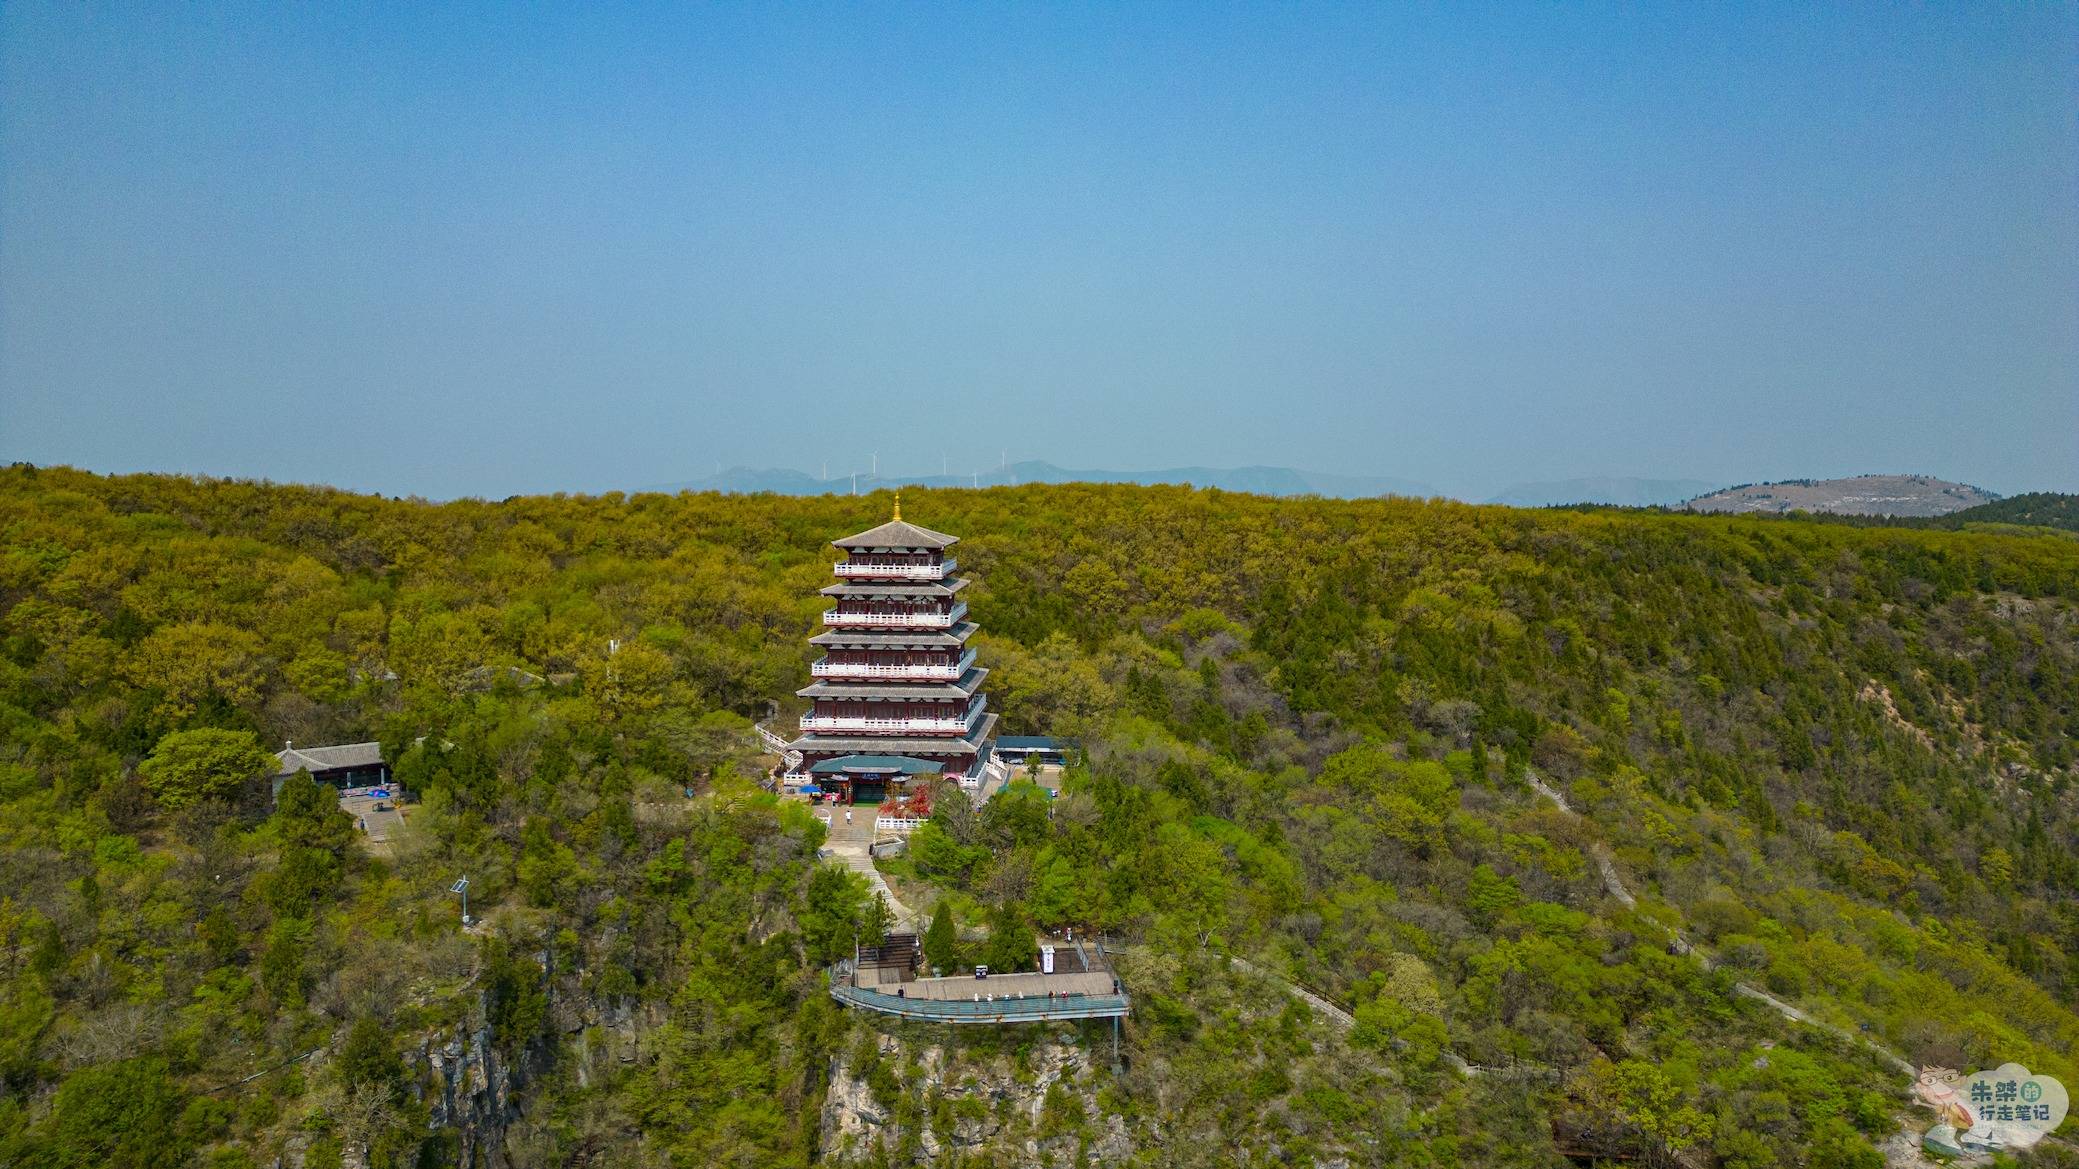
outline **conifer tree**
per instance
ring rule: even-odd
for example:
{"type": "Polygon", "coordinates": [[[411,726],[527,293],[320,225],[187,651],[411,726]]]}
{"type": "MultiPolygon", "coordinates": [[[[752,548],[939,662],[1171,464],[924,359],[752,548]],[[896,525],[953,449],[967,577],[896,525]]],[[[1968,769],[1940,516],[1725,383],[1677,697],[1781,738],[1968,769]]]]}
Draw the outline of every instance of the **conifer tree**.
{"type": "Polygon", "coordinates": [[[951,908],[947,900],[941,899],[936,907],[923,941],[923,952],[928,965],[940,971],[952,971],[957,963],[957,936],[951,908]]]}

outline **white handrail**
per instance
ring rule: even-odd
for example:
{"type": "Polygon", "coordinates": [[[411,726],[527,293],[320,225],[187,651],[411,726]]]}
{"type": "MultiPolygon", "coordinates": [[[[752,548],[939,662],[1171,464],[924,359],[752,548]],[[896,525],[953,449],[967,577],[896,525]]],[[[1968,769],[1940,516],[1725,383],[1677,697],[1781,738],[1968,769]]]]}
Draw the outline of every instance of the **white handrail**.
{"type": "Polygon", "coordinates": [[[944,718],[878,719],[804,715],[801,724],[803,731],[834,731],[849,730],[877,732],[927,731],[932,732],[960,732],[967,728],[969,720],[958,718],[944,718]]]}
{"type": "Polygon", "coordinates": [[[967,730],[985,707],[986,698],[977,694],[969,703],[964,713],[957,717],[919,718],[899,718],[803,714],[800,727],[805,731],[836,730],[893,731],[915,730],[960,732],[967,730]]]}
{"type": "Polygon", "coordinates": [[[967,607],[963,602],[944,613],[915,612],[909,613],[846,612],[840,609],[826,610],[823,615],[823,623],[832,626],[854,626],[908,628],[949,628],[963,618],[967,607]]]}
{"type": "Polygon", "coordinates": [[[969,650],[958,662],[949,664],[889,663],[861,663],[834,661],[827,658],[812,664],[812,675],[821,678],[911,678],[931,680],[959,680],[976,661],[977,651],[969,650]]]}
{"type": "Polygon", "coordinates": [[[957,568],[957,560],[949,558],[943,562],[934,564],[884,563],[856,560],[838,561],[835,566],[836,575],[843,577],[873,577],[909,580],[941,580],[957,568]]]}

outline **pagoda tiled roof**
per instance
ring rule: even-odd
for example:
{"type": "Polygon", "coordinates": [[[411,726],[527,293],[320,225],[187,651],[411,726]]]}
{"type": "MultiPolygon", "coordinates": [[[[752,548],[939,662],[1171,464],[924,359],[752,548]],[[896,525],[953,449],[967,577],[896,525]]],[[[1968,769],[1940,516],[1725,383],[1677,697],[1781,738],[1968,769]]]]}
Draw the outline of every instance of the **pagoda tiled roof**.
{"type": "Polygon", "coordinates": [[[921,683],[844,682],[820,681],[796,692],[798,696],[810,698],[851,698],[898,701],[913,700],[944,700],[970,697],[990,671],[982,667],[972,667],[957,682],[921,683]]]}
{"type": "Polygon", "coordinates": [[[992,712],[983,715],[974,734],[956,738],[905,738],[811,734],[789,743],[788,750],[819,753],[835,752],[844,753],[900,755],[958,755],[977,754],[992,736],[999,716],[992,712]]]}
{"type": "Polygon", "coordinates": [[[907,549],[940,550],[957,543],[959,538],[895,519],[869,530],[833,541],[834,546],[848,550],[896,550],[907,549]]]}
{"type": "Polygon", "coordinates": [[[859,647],[873,649],[916,648],[939,649],[956,648],[964,645],[977,628],[973,621],[963,621],[948,631],[914,631],[881,629],[831,630],[811,637],[808,643],[821,647],[859,647]]]}
{"type": "Polygon", "coordinates": [[[902,756],[854,754],[821,761],[810,766],[808,770],[815,774],[900,772],[906,774],[929,774],[938,771],[939,765],[923,760],[902,756]]]}
{"type": "Polygon", "coordinates": [[[954,595],[968,586],[970,582],[965,577],[946,582],[887,584],[842,582],[821,588],[820,593],[831,596],[942,597],[954,595]]]}

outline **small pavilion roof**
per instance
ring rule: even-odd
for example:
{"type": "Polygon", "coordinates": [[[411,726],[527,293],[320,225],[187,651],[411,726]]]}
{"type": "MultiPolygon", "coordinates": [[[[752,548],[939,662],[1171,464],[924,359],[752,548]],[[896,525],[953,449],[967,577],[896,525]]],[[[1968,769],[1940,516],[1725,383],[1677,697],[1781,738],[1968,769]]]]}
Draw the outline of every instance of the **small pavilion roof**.
{"type": "Polygon", "coordinates": [[[941,550],[957,543],[958,537],[934,531],[897,519],[863,532],[831,541],[835,546],[848,550],[941,550]]]}

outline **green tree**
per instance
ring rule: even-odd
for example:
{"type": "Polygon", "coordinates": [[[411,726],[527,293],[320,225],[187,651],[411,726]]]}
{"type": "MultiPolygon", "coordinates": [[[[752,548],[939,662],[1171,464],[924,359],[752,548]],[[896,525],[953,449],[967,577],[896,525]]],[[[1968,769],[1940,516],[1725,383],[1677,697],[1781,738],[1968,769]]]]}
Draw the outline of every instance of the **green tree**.
{"type": "Polygon", "coordinates": [[[957,932],[950,903],[942,898],[935,909],[922,943],[924,957],[927,965],[938,970],[950,972],[956,968],[958,961],[958,945],[957,932]]]}
{"type": "Polygon", "coordinates": [[[1037,946],[1033,930],[1015,904],[1006,903],[996,907],[989,916],[989,935],[976,959],[978,965],[988,965],[992,972],[1006,973],[1032,970],[1036,966],[1037,946]]]}
{"type": "Polygon", "coordinates": [[[304,962],[312,928],[307,920],[295,917],[285,917],[277,920],[271,928],[259,964],[262,984],[278,1003],[293,1008],[301,1008],[310,976],[304,962]]]}
{"type": "Polygon", "coordinates": [[[342,866],[338,858],[322,850],[293,845],[283,847],[277,866],[266,876],[265,885],[269,904],[279,913],[299,918],[320,903],[330,900],[340,884],[342,866]]]}
{"type": "Polygon", "coordinates": [[[1470,916],[1485,928],[1490,928],[1505,914],[1516,907],[1522,901],[1522,895],[1513,880],[1496,872],[1491,866],[1484,863],[1476,866],[1468,882],[1466,902],[1470,916]]]}
{"type": "Polygon", "coordinates": [[[404,1078],[404,1070],[386,1026],[374,1016],[363,1015],[353,1023],[334,1063],[334,1070],[342,1086],[350,1091],[364,1085],[375,1085],[397,1097],[401,1096],[404,1078]]]}
{"type": "Polygon", "coordinates": [[[998,849],[1040,844],[1048,834],[1049,797],[1047,791],[1029,780],[1019,779],[1008,784],[983,806],[981,819],[983,836],[998,849]]]}
{"type": "Polygon", "coordinates": [[[546,818],[529,818],[522,831],[522,848],[517,873],[520,885],[530,905],[541,909],[556,905],[561,892],[577,871],[577,858],[572,848],[555,841],[546,818]]]}
{"type": "Polygon", "coordinates": [[[282,847],[278,864],[266,880],[269,903],[280,913],[300,917],[312,907],[330,899],[338,887],[344,871],[344,857],[355,831],[352,819],[339,807],[337,791],[314,780],[306,770],[301,769],[283,782],[271,822],[282,847]]]}
{"type": "Polygon", "coordinates": [[[273,819],[278,837],[284,844],[327,851],[335,856],[343,856],[355,833],[354,820],[339,806],[339,793],[329,785],[317,783],[306,769],[300,769],[284,781],[277,795],[273,819]]]}
{"type": "Polygon", "coordinates": [[[980,846],[961,845],[951,833],[945,830],[936,817],[912,831],[908,844],[908,854],[920,872],[927,876],[943,878],[957,885],[964,883],[974,868],[988,857],[988,850],[980,846]]]}
{"type": "Polygon", "coordinates": [[[273,771],[278,764],[276,757],[262,749],[254,735],[248,732],[207,728],[172,732],[161,738],[148,758],[139,765],[139,774],[156,800],[167,810],[179,810],[202,802],[234,798],[241,789],[273,771]]]}
{"type": "Polygon", "coordinates": [[[856,944],[862,944],[869,898],[867,881],[859,875],[831,864],[817,865],[809,875],[798,917],[807,951],[812,961],[827,962],[851,955],[856,944]]]}
{"type": "Polygon", "coordinates": [[[182,1163],[192,1144],[178,1125],[186,1099],[169,1074],[165,1060],[147,1056],[86,1068],[67,1079],[57,1092],[40,1140],[40,1164],[58,1169],[149,1169],[182,1163]]]}

